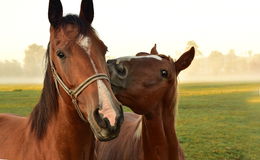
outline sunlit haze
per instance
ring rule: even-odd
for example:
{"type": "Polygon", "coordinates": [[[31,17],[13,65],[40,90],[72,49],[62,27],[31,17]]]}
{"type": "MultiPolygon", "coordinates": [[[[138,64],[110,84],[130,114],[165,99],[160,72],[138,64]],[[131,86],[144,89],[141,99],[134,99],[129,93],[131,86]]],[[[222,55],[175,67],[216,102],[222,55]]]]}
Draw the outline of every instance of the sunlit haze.
{"type": "MultiPolygon", "coordinates": [[[[103,0],[94,0],[95,14],[93,25],[100,37],[105,43],[109,49],[108,55],[114,57],[132,55],[140,51],[149,51],[153,44],[157,42],[159,52],[174,56],[175,53],[183,51],[188,41],[193,40],[198,44],[199,48],[205,55],[209,54],[212,50],[218,50],[223,53],[227,52],[231,49],[235,50],[237,54],[242,54],[252,49],[253,53],[260,53],[260,23],[259,18],[260,12],[259,8],[260,2],[256,0],[172,0],[115,0],[111,1],[103,0]]],[[[28,45],[35,43],[46,47],[49,39],[49,24],[47,16],[48,4],[48,0],[14,0],[10,1],[1,1],[0,10],[1,27],[0,34],[0,59],[15,59],[22,61],[24,55],[24,51],[28,45]]],[[[62,0],[64,15],[68,13],[78,14],[80,4],[80,0],[62,0]]]]}

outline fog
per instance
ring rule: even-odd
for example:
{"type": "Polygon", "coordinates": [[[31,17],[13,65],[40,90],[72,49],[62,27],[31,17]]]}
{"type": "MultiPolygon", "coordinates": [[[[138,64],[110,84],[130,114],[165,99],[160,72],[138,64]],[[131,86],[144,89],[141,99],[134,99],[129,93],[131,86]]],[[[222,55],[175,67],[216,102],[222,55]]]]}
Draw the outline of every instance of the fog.
{"type": "MultiPolygon", "coordinates": [[[[238,56],[235,50],[230,49],[229,53],[222,53],[216,50],[206,55],[200,51],[198,45],[193,41],[189,41],[187,44],[186,50],[190,48],[191,46],[195,46],[196,54],[194,59],[192,63],[189,68],[182,72],[179,77],[179,82],[203,82],[226,81],[260,81],[260,53],[255,53],[252,51],[248,51],[243,54],[238,56]]],[[[36,44],[32,44],[25,49],[23,63],[22,63],[17,60],[8,60],[2,61],[0,56],[0,84],[10,84],[14,83],[18,84],[27,83],[42,83],[44,74],[45,66],[44,61],[44,57],[46,49],[42,46],[36,44]]],[[[179,55],[184,52],[179,52],[179,54],[174,56],[175,61],[179,55]]]]}
{"type": "Polygon", "coordinates": [[[198,45],[193,41],[189,41],[187,44],[187,48],[190,48],[190,46],[195,46],[196,52],[195,58],[189,68],[184,71],[180,76],[180,81],[197,82],[203,82],[207,81],[211,82],[218,81],[260,81],[260,53],[253,53],[253,51],[248,51],[241,55],[237,55],[235,50],[231,49],[226,53],[222,53],[216,50],[211,52],[208,56],[204,56],[199,50],[198,45]]]}
{"type": "Polygon", "coordinates": [[[0,59],[0,83],[4,84],[15,83],[21,83],[19,84],[26,83],[42,83],[43,79],[44,71],[45,67],[44,62],[44,56],[46,49],[42,46],[36,44],[32,44],[27,47],[24,52],[24,56],[23,63],[20,62],[16,60],[9,60],[1,61],[1,56],[0,59]]]}

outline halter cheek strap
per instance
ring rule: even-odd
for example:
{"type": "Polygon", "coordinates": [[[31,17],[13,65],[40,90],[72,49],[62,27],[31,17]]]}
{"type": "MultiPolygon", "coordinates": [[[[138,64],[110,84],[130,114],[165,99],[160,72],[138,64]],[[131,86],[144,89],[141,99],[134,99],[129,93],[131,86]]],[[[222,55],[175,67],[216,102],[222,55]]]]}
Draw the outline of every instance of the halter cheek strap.
{"type": "Polygon", "coordinates": [[[110,81],[107,75],[102,73],[98,73],[91,76],[84,81],[77,87],[75,89],[71,89],[66,86],[66,85],[62,80],[58,74],[51,59],[51,55],[49,55],[50,57],[49,61],[50,59],[51,68],[55,84],[58,94],[60,95],[59,89],[58,87],[58,83],[63,89],[71,98],[75,108],[79,116],[84,122],[88,122],[80,110],[78,103],[77,98],[83,90],[89,86],[89,85],[98,80],[103,79],[110,81]]]}

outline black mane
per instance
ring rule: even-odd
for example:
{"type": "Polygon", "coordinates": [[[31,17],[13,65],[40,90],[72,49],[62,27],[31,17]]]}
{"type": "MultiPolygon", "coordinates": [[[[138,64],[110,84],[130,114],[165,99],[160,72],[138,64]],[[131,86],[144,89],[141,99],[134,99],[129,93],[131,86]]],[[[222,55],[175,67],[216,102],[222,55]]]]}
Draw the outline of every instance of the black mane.
{"type": "Polygon", "coordinates": [[[67,15],[60,20],[60,24],[56,27],[59,28],[60,26],[62,27],[66,26],[68,24],[77,25],[79,28],[79,33],[85,35],[87,34],[87,31],[92,30],[93,30],[93,29],[90,24],[87,24],[81,20],[78,16],[79,15],[68,14],[70,15],[67,15]]]}
{"type": "Polygon", "coordinates": [[[42,138],[46,131],[47,127],[48,124],[52,117],[57,113],[58,109],[58,95],[53,78],[51,68],[51,66],[49,62],[49,45],[48,48],[46,52],[45,60],[46,64],[46,70],[44,80],[43,87],[40,99],[38,103],[33,110],[30,117],[31,129],[36,135],[38,138],[42,138]]]}

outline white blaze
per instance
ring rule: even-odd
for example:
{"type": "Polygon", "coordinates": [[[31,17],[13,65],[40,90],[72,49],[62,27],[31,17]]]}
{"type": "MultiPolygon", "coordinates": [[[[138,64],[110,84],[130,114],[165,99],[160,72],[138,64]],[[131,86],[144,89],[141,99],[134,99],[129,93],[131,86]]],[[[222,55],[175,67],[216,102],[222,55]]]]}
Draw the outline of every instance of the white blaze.
{"type": "Polygon", "coordinates": [[[156,55],[148,55],[146,56],[128,56],[122,57],[117,59],[116,64],[119,64],[120,62],[127,61],[131,61],[133,59],[138,59],[147,58],[151,58],[161,61],[162,59],[160,56],[156,55]]]}
{"type": "MultiPolygon", "coordinates": [[[[99,104],[103,105],[100,107],[102,107],[99,111],[99,113],[103,115],[103,118],[107,118],[109,121],[111,126],[114,126],[116,121],[116,115],[115,111],[112,106],[113,106],[112,97],[107,87],[102,80],[97,80],[98,94],[99,100],[99,104]]],[[[84,37],[79,40],[78,44],[86,51],[88,55],[95,72],[96,73],[98,73],[96,66],[94,62],[91,57],[89,50],[89,46],[91,45],[91,42],[89,38],[88,37],[84,37]]]]}
{"type": "Polygon", "coordinates": [[[115,110],[112,108],[113,104],[111,100],[112,98],[110,93],[106,86],[103,82],[104,81],[99,80],[97,81],[98,87],[99,102],[101,103],[102,107],[101,111],[100,109],[99,112],[99,113],[103,115],[103,118],[107,118],[109,121],[111,126],[113,126],[115,125],[115,121],[116,115],[115,110]]]}

